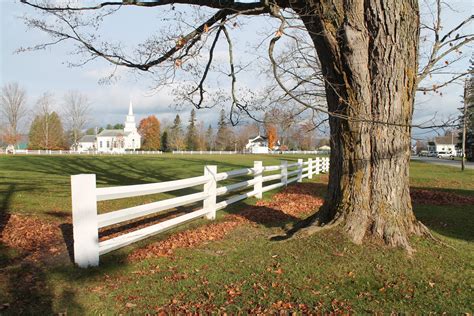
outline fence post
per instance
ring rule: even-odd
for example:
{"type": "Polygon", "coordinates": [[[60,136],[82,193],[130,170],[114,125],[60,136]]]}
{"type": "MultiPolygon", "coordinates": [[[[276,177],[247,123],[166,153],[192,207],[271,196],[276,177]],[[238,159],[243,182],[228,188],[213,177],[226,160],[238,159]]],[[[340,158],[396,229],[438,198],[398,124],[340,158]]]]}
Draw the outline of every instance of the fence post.
{"type": "Polygon", "coordinates": [[[313,173],[313,160],[314,159],[310,158],[308,160],[308,179],[312,179],[313,173]]]}
{"type": "Polygon", "coordinates": [[[203,208],[208,211],[206,218],[213,221],[216,217],[216,199],[217,181],[216,183],[217,165],[206,165],[204,169],[204,176],[211,176],[207,183],[204,184],[204,192],[208,193],[209,196],[203,200],[203,208]]]}
{"type": "Polygon", "coordinates": [[[287,186],[288,175],[288,171],[287,164],[288,164],[286,160],[282,161],[281,162],[281,183],[285,186],[287,186]]]}
{"type": "Polygon", "coordinates": [[[98,222],[97,217],[96,177],[94,174],[71,175],[72,214],[73,226],[74,252],[74,260],[77,265],[82,268],[90,266],[98,266],[99,262],[98,222]]]}
{"type": "Polygon", "coordinates": [[[256,181],[254,185],[254,191],[256,192],[255,197],[258,199],[262,199],[262,186],[263,170],[263,166],[262,161],[254,161],[254,168],[253,166],[254,172],[254,178],[256,181]]]}
{"type": "Polygon", "coordinates": [[[302,175],[303,163],[303,159],[298,159],[298,173],[297,182],[302,182],[302,175]]]}
{"type": "Polygon", "coordinates": [[[320,157],[316,157],[316,169],[315,174],[320,174],[321,170],[321,161],[320,157]]]}

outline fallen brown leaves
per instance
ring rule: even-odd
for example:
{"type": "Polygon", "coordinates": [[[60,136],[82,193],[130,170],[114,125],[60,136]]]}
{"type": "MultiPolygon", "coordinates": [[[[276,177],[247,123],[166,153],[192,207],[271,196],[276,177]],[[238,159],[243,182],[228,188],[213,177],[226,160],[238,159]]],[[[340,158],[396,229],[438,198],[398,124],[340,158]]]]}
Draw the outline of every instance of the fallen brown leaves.
{"type": "Polygon", "coordinates": [[[320,184],[312,183],[301,183],[286,188],[273,196],[271,201],[259,201],[255,204],[258,206],[264,206],[275,210],[279,210],[286,214],[297,217],[305,214],[314,212],[319,207],[323,204],[324,200],[320,197],[316,196],[315,194],[321,186],[320,184]]]}
{"type": "Polygon", "coordinates": [[[413,203],[417,204],[440,205],[474,205],[474,197],[470,196],[465,196],[449,192],[434,190],[421,189],[411,188],[410,192],[413,203]]]}
{"type": "Polygon", "coordinates": [[[242,220],[238,221],[238,220],[233,219],[222,222],[210,224],[196,229],[183,231],[172,235],[166,239],[149,245],[143,248],[133,251],[128,257],[129,260],[136,261],[158,256],[168,256],[172,254],[174,249],[179,248],[191,248],[209,241],[222,239],[229,232],[242,223],[242,220]]]}
{"type": "Polygon", "coordinates": [[[309,183],[302,183],[288,187],[273,196],[272,200],[268,201],[263,200],[257,201],[256,206],[249,206],[238,213],[226,216],[224,222],[214,223],[196,229],[183,231],[172,235],[166,239],[149,245],[143,248],[133,251],[128,257],[129,260],[134,261],[160,256],[168,256],[173,254],[173,250],[179,248],[188,248],[195,247],[210,241],[222,239],[231,231],[237,227],[245,223],[252,223],[263,224],[276,222],[281,223],[291,220],[298,220],[300,216],[313,211],[322,205],[323,201],[320,197],[314,196],[315,188],[319,184],[309,183]]]}
{"type": "Polygon", "coordinates": [[[35,261],[43,258],[47,256],[56,255],[65,250],[64,240],[61,236],[61,231],[57,223],[52,223],[35,217],[12,214],[6,217],[1,221],[0,228],[0,241],[6,246],[22,250],[26,253],[28,258],[35,261]]]}

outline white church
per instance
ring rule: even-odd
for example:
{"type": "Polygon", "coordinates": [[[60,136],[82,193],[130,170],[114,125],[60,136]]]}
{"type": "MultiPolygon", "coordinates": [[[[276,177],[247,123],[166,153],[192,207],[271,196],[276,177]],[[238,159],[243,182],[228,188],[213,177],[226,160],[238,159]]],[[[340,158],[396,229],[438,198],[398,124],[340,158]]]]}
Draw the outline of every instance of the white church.
{"type": "Polygon", "coordinates": [[[133,109],[132,102],[130,102],[128,114],[126,118],[124,129],[102,130],[98,135],[84,135],[79,141],[76,149],[80,152],[93,151],[105,153],[123,153],[126,151],[133,151],[139,149],[141,146],[141,137],[137,130],[133,109]]]}

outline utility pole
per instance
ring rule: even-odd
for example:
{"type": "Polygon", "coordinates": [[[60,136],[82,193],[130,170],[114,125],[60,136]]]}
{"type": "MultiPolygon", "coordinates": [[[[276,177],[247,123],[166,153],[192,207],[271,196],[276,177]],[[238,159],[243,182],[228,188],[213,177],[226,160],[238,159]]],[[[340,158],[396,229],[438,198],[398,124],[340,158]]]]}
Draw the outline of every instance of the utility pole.
{"type": "Polygon", "coordinates": [[[467,109],[467,105],[468,101],[467,99],[468,83],[468,79],[466,79],[465,82],[464,90],[464,94],[463,98],[464,98],[463,118],[463,123],[462,142],[462,152],[461,157],[462,155],[461,166],[461,170],[464,171],[465,167],[465,153],[466,133],[466,129],[467,109]]]}

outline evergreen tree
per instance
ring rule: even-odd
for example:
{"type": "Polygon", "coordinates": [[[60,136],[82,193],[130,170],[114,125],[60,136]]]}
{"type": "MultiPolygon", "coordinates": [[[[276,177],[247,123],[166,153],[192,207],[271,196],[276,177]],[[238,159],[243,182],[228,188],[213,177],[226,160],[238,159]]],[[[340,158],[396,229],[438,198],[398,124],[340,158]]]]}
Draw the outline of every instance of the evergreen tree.
{"type": "Polygon", "coordinates": [[[88,128],[85,133],[87,135],[95,135],[96,133],[96,129],[94,128],[88,128]]]}
{"type": "Polygon", "coordinates": [[[466,81],[464,88],[465,89],[463,103],[466,103],[466,112],[464,117],[464,106],[460,108],[461,114],[459,119],[460,125],[459,124],[460,134],[459,132],[460,147],[462,147],[462,133],[464,122],[465,121],[466,126],[466,130],[465,147],[468,160],[474,160],[474,59],[471,59],[470,74],[466,81]]]}
{"type": "Polygon", "coordinates": [[[182,125],[180,116],[177,114],[174,120],[173,125],[171,128],[170,133],[170,147],[175,150],[180,150],[184,149],[184,141],[182,125]]]}
{"type": "Polygon", "coordinates": [[[165,130],[162,135],[161,138],[161,150],[164,152],[168,152],[169,150],[168,132],[169,131],[165,130]]]}
{"type": "Polygon", "coordinates": [[[196,121],[196,115],[194,107],[191,111],[190,116],[188,128],[186,138],[186,144],[187,150],[191,150],[192,151],[197,149],[197,142],[196,121]]]}
{"type": "Polygon", "coordinates": [[[214,133],[212,128],[210,124],[206,132],[206,148],[207,150],[212,151],[214,148],[214,133]]]}
{"type": "Polygon", "coordinates": [[[36,115],[30,128],[29,137],[29,149],[35,149],[56,150],[65,148],[65,140],[63,126],[59,116],[56,112],[51,112],[40,115],[36,115]]]}
{"type": "Polygon", "coordinates": [[[233,150],[232,145],[232,132],[229,128],[224,109],[223,108],[220,112],[220,118],[218,123],[218,127],[215,144],[217,150],[233,150]]]}

